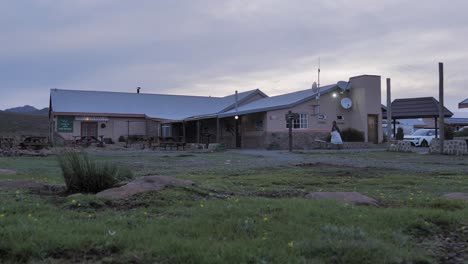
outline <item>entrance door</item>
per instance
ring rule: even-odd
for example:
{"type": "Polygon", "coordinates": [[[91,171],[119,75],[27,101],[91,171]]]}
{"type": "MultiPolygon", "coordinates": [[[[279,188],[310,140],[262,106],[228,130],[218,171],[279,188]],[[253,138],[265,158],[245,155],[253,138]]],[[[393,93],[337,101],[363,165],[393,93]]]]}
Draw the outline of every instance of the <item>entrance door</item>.
{"type": "Polygon", "coordinates": [[[86,139],[90,139],[92,138],[97,139],[97,122],[82,122],[81,125],[81,134],[82,138],[85,137],[86,139]]]}
{"type": "Polygon", "coordinates": [[[368,115],[368,142],[375,143],[373,144],[378,144],[378,115],[368,115]]]}

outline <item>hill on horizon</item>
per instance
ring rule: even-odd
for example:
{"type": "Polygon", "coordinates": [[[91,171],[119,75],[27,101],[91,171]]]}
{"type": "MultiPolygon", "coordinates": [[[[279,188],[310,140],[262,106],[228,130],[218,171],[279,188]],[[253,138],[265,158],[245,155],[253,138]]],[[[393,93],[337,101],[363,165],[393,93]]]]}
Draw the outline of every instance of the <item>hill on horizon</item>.
{"type": "Polygon", "coordinates": [[[33,115],[36,115],[47,116],[49,111],[49,108],[38,109],[32,106],[28,105],[24,105],[24,106],[17,107],[6,109],[5,108],[4,112],[17,113],[33,115]]]}

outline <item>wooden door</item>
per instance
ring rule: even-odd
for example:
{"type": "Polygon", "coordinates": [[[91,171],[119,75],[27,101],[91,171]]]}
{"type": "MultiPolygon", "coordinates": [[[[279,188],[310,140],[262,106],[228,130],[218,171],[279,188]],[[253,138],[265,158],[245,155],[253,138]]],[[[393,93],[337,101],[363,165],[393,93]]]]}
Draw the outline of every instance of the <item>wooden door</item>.
{"type": "Polygon", "coordinates": [[[378,115],[368,115],[368,142],[371,143],[378,144],[378,130],[379,132],[378,125],[378,115]]]}
{"type": "Polygon", "coordinates": [[[97,139],[98,134],[97,128],[98,130],[97,122],[82,122],[81,125],[81,136],[87,138],[85,139],[89,139],[92,138],[97,139]]]}

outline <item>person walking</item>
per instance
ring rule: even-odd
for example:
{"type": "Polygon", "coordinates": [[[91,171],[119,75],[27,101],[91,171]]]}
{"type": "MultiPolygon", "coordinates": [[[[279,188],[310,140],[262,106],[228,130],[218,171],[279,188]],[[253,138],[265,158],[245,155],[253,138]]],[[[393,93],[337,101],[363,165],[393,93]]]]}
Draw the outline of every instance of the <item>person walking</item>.
{"type": "Polygon", "coordinates": [[[341,133],[339,128],[337,125],[336,121],[333,121],[332,126],[331,133],[331,143],[337,145],[338,148],[341,149],[343,145],[343,142],[340,133],[341,133]]]}

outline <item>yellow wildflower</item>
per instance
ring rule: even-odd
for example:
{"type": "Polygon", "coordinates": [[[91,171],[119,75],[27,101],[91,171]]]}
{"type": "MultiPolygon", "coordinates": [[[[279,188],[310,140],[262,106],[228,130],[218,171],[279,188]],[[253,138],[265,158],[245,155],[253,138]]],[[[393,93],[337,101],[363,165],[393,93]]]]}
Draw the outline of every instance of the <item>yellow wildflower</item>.
{"type": "Polygon", "coordinates": [[[264,222],[267,222],[268,221],[268,217],[265,216],[263,219],[264,222]]]}
{"type": "Polygon", "coordinates": [[[202,202],[200,205],[201,208],[204,208],[204,204],[202,202]]]}
{"type": "Polygon", "coordinates": [[[294,242],[293,241],[289,241],[291,242],[288,242],[288,247],[292,248],[294,246],[294,242]]]}
{"type": "Polygon", "coordinates": [[[73,203],[71,204],[75,204],[77,202],[74,198],[71,202],[73,203]]]}
{"type": "Polygon", "coordinates": [[[28,217],[32,217],[32,214],[28,214],[28,217]]]}
{"type": "Polygon", "coordinates": [[[6,217],[5,216],[5,214],[0,214],[0,218],[6,217]]]}

